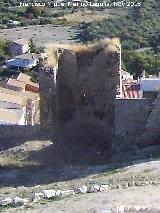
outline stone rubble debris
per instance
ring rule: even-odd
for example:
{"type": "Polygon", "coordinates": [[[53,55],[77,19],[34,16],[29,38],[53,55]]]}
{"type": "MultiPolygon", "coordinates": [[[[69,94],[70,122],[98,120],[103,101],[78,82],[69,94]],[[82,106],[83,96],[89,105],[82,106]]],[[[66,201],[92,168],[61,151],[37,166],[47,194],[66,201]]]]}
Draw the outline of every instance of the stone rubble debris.
{"type": "Polygon", "coordinates": [[[89,189],[88,192],[92,193],[93,192],[99,192],[100,190],[100,186],[96,184],[92,185],[89,189]]]}
{"type": "Polygon", "coordinates": [[[107,210],[101,210],[100,213],[111,213],[111,211],[107,210]]]}
{"type": "Polygon", "coordinates": [[[32,201],[35,202],[36,202],[42,199],[43,197],[44,199],[44,194],[42,193],[36,193],[32,194],[32,201]]]}
{"type": "Polygon", "coordinates": [[[64,190],[66,191],[61,191],[60,193],[60,197],[65,197],[71,195],[75,195],[75,194],[74,190],[64,190]]]}
{"type": "Polygon", "coordinates": [[[83,194],[87,192],[87,187],[84,185],[80,185],[82,186],[76,186],[74,190],[76,192],[74,193],[79,193],[83,194]]]}
{"type": "Polygon", "coordinates": [[[129,181],[128,186],[131,187],[135,186],[135,182],[133,181],[131,182],[130,183],[129,181]]]}
{"type": "Polygon", "coordinates": [[[42,193],[44,196],[44,198],[48,198],[48,199],[56,196],[56,191],[51,189],[52,190],[43,190],[42,193]]]}
{"type": "Polygon", "coordinates": [[[11,198],[7,198],[1,201],[0,202],[0,206],[4,206],[13,204],[13,199],[11,198]]]}
{"type": "Polygon", "coordinates": [[[116,206],[112,208],[111,211],[113,213],[121,213],[126,212],[124,210],[124,206],[116,206]]]}
{"type": "MultiPolygon", "coordinates": [[[[141,186],[151,184],[151,182],[131,181],[131,182],[119,184],[118,185],[116,184],[112,185],[102,184],[103,185],[94,184],[89,187],[89,190],[86,185],[81,185],[75,186],[74,191],[73,189],[67,190],[54,190],[52,189],[48,190],[44,190],[41,192],[32,194],[32,199],[33,203],[38,201],[42,199],[48,199],[54,197],[59,197],[63,198],[70,195],[90,193],[100,192],[107,191],[110,189],[117,189],[126,188],[134,186],[141,186]]],[[[136,206],[116,206],[112,208],[109,212],[114,213],[132,212],[136,212],[155,213],[160,213],[160,208],[154,208],[143,206],[138,206],[134,205],[136,206]]],[[[16,198],[7,198],[0,201],[0,206],[15,205],[25,205],[30,201],[27,199],[23,199],[19,197],[14,197],[16,198]]]]}
{"type": "Polygon", "coordinates": [[[15,197],[14,199],[13,197],[13,204],[18,205],[24,205],[30,201],[27,199],[23,199],[19,197],[15,197]]]}
{"type": "Polygon", "coordinates": [[[61,195],[61,190],[57,190],[55,194],[55,196],[60,197],[61,195]]]}
{"type": "Polygon", "coordinates": [[[23,199],[19,197],[14,197],[16,198],[11,199],[13,198],[7,198],[1,201],[0,202],[0,206],[15,205],[24,205],[30,201],[27,199],[23,199]]]}
{"type": "Polygon", "coordinates": [[[100,185],[100,189],[99,190],[100,192],[104,191],[108,191],[109,189],[109,185],[108,185],[102,184],[104,185],[100,185]]]}
{"type": "Polygon", "coordinates": [[[114,207],[111,209],[111,213],[125,213],[123,212],[128,213],[134,213],[132,212],[137,213],[135,212],[140,213],[160,213],[160,207],[158,208],[151,207],[141,206],[136,205],[132,206],[118,206],[114,207]]]}

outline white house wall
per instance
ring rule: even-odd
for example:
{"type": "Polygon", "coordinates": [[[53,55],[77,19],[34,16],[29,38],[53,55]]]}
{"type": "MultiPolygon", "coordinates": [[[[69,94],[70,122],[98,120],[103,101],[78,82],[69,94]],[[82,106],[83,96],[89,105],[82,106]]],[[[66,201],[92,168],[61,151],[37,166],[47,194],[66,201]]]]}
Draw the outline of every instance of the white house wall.
{"type": "Polygon", "coordinates": [[[27,53],[29,50],[29,46],[27,45],[23,45],[22,48],[22,54],[27,53]]]}
{"type": "Polygon", "coordinates": [[[152,91],[150,92],[160,91],[160,79],[142,79],[140,83],[140,89],[143,91],[152,91]]]}

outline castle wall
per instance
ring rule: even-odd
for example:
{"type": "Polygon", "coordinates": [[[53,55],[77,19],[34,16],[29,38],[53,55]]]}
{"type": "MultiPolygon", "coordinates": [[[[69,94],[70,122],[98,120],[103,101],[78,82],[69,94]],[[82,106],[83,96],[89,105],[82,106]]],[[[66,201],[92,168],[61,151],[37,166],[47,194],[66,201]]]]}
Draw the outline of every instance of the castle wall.
{"type": "MultiPolygon", "coordinates": [[[[153,101],[149,99],[116,99],[115,102],[115,123],[114,121],[115,126],[116,134],[118,134],[126,132],[130,132],[138,130],[142,130],[146,128],[147,121],[151,112],[152,108],[153,101]]],[[[49,131],[53,129],[44,130],[42,133],[41,129],[41,125],[32,126],[26,125],[28,126],[10,125],[1,125],[0,128],[0,139],[16,137],[16,138],[39,137],[46,133],[49,138],[49,131]]],[[[51,131],[50,136],[52,133],[51,131]]],[[[47,125],[46,128],[48,128],[47,125]]]]}
{"type": "Polygon", "coordinates": [[[115,124],[116,134],[118,134],[126,132],[130,132],[138,130],[144,130],[146,127],[147,121],[151,112],[153,103],[153,100],[149,99],[116,99],[115,102],[115,124]]]}

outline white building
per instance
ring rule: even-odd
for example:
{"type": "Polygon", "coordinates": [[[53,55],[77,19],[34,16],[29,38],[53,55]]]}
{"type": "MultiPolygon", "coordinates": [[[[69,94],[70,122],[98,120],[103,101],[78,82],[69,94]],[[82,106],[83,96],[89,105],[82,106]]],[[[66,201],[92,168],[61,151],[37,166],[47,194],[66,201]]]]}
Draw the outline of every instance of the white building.
{"type": "Polygon", "coordinates": [[[0,124],[14,125],[18,124],[16,125],[25,125],[26,123],[25,114],[26,116],[26,107],[24,107],[24,106],[9,102],[1,101],[0,102],[0,124]]]}
{"type": "Polygon", "coordinates": [[[144,92],[156,92],[160,91],[160,78],[144,78],[146,79],[141,79],[140,82],[140,89],[144,92]]]}
{"type": "Polygon", "coordinates": [[[9,47],[9,53],[14,57],[18,55],[20,55],[28,52],[29,50],[29,41],[24,39],[20,39],[12,42],[11,43],[9,47]]]}

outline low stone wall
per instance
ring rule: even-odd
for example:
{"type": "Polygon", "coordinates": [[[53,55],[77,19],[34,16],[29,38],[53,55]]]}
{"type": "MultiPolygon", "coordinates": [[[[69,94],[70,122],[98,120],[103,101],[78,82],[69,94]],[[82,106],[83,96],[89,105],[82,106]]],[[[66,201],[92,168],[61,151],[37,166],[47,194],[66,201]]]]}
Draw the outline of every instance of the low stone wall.
{"type": "MultiPolygon", "coordinates": [[[[133,132],[139,130],[143,130],[146,128],[146,124],[150,114],[152,110],[153,100],[149,99],[116,99],[115,102],[115,125],[116,133],[117,135],[122,133],[133,132]]],[[[0,139],[11,138],[34,138],[39,139],[45,137],[51,137],[53,133],[53,127],[52,129],[46,126],[42,128],[42,126],[38,125],[33,126],[25,125],[27,126],[13,125],[0,125],[0,139]]]]}
{"type": "Polygon", "coordinates": [[[148,99],[116,99],[115,104],[115,124],[116,134],[120,134],[124,132],[130,132],[138,130],[145,129],[147,121],[147,120],[152,109],[153,101],[154,100],[148,99]]]}
{"type": "Polygon", "coordinates": [[[28,125],[23,126],[19,125],[0,125],[0,140],[10,138],[10,139],[15,138],[20,138],[18,139],[27,138],[31,139],[33,138],[38,139],[48,137],[52,136],[51,135],[50,127],[42,130],[41,126],[39,125],[32,126],[28,125]]]}

